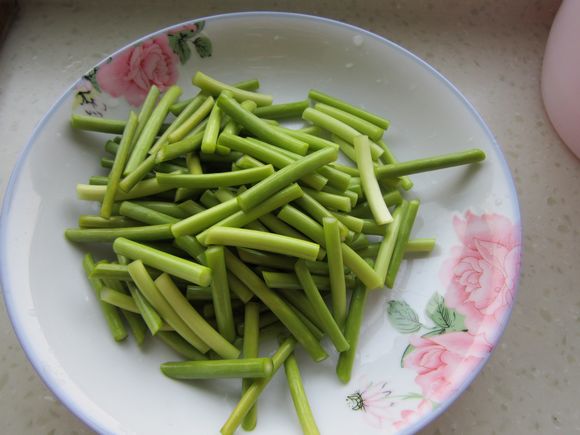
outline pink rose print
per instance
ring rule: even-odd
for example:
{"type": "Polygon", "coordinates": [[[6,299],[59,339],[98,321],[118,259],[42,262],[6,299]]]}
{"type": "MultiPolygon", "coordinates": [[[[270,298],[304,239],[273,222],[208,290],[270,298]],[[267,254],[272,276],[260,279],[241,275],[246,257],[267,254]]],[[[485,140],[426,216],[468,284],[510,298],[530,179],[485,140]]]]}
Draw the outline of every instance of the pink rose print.
{"type": "Polygon", "coordinates": [[[370,425],[375,428],[381,428],[388,416],[389,410],[394,404],[390,399],[391,392],[388,388],[386,383],[377,383],[369,382],[365,388],[347,396],[347,402],[350,408],[354,411],[362,411],[365,418],[370,425]]]}
{"type": "Polygon", "coordinates": [[[408,426],[416,421],[421,417],[434,408],[431,402],[427,400],[422,400],[417,407],[418,408],[406,410],[401,411],[401,419],[393,423],[393,425],[398,431],[408,426]]]}
{"type": "Polygon", "coordinates": [[[102,90],[107,92],[114,97],[124,96],[131,105],[136,106],[140,105],[144,100],[150,87],[155,84],[162,91],[175,84],[178,77],[178,71],[177,67],[178,59],[171,49],[166,35],[161,35],[128,49],[118,55],[110,62],[100,66],[96,74],[96,79],[102,90]]]}
{"type": "Polygon", "coordinates": [[[494,342],[497,335],[501,330],[498,326],[504,321],[505,315],[512,302],[519,273],[521,244],[519,227],[503,216],[496,214],[485,214],[478,216],[468,211],[463,219],[455,216],[453,223],[455,230],[463,245],[452,248],[452,258],[445,262],[441,275],[448,288],[445,298],[447,305],[465,316],[465,324],[470,332],[485,335],[489,342],[494,342]]]}
{"type": "Polygon", "coordinates": [[[480,335],[475,336],[465,332],[453,332],[429,337],[411,337],[410,342],[415,349],[404,358],[404,367],[415,370],[417,374],[415,381],[422,390],[424,398],[437,402],[442,402],[460,386],[466,378],[480,363],[485,356],[492,350],[492,346],[480,335]]]}

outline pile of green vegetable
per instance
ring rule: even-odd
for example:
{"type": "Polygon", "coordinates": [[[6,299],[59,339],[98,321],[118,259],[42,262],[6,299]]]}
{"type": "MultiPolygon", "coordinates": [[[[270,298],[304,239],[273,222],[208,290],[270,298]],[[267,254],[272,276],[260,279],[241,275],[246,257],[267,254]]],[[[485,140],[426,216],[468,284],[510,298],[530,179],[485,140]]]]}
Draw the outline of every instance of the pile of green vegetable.
{"type": "Polygon", "coordinates": [[[79,199],[100,202],[100,215],[80,215],[78,229],[67,229],[64,234],[72,242],[111,242],[117,261],[95,261],[89,253],[82,263],[115,341],[127,338],[127,325],[139,344],[149,335],[158,337],[187,360],[161,364],[162,373],[175,379],[242,378],[241,399],[220,432],[231,435],[240,424],[248,431],[257,425],[256,401],[278,369],[284,364],[290,390],[304,433],[318,433],[293,353],[298,343],[317,363],[329,356],[320,342],[326,335],[339,355],[336,373],[343,383],[350,379],[368,291],[393,286],[406,252],[429,252],[436,242],[432,239],[409,239],[420,201],[404,199],[404,193],[413,187],[409,174],[478,162],[486,158],[480,149],[398,163],[382,138],[390,121],[316,90],[309,91],[309,100],[273,105],[271,96],[256,92],[257,79],[229,86],[198,71],[192,83],[201,89],[195,97],[179,101],[182,90],[174,85],[163,94],[153,85],[138,114],[130,112],[127,121],[72,115],[72,127],[113,134],[104,147],[109,156],[100,160],[108,175],[91,177],[89,183],[76,186],[79,199]],[[279,349],[270,357],[259,356],[259,341],[268,336],[279,337],[279,349]],[[279,121],[305,119],[305,128],[287,129],[279,121]],[[352,166],[338,163],[339,153],[353,162],[352,166]]]}

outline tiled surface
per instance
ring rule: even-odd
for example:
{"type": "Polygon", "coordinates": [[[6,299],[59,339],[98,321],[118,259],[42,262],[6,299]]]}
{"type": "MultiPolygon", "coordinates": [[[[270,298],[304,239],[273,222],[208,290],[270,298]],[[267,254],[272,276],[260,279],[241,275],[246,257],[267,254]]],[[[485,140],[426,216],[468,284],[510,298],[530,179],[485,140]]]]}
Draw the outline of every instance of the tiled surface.
{"type": "MultiPolygon", "coordinates": [[[[580,164],[556,136],[542,108],[539,89],[541,60],[551,21],[560,2],[554,0],[470,1],[451,0],[427,1],[325,1],[250,1],[190,2],[117,1],[85,2],[68,0],[44,3],[24,2],[20,16],[0,51],[0,192],[4,191],[10,170],[34,126],[66,86],[107,54],[130,41],[160,27],[204,15],[243,10],[283,10],[327,16],[361,26],[397,42],[431,63],[457,86],[483,116],[503,148],[517,184],[521,203],[525,239],[523,273],[518,300],[508,330],[488,365],[466,393],[440,419],[423,431],[427,434],[580,433],[580,415],[577,411],[578,388],[580,384],[580,295],[578,291],[580,244],[578,217],[580,213],[580,164]]],[[[19,347],[4,310],[0,310],[0,420],[5,434],[83,434],[91,432],[52,397],[34,372],[19,347]]]]}

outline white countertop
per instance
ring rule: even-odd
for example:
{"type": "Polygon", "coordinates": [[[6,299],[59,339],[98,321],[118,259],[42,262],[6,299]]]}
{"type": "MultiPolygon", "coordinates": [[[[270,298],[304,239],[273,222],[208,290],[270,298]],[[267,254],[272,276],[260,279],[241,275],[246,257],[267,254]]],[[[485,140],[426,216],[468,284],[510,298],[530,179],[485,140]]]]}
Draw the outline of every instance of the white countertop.
{"type": "MultiPolygon", "coordinates": [[[[432,64],[462,91],[484,118],[501,144],[516,182],[523,216],[524,240],[523,274],[516,305],[508,329],[487,366],[463,396],[446,413],[425,430],[424,434],[580,433],[580,414],[577,410],[580,379],[580,294],[578,290],[580,247],[578,216],[580,212],[580,164],[556,136],[542,107],[539,88],[542,57],[551,22],[560,1],[495,0],[466,2],[458,0],[422,1],[324,1],[242,1],[198,2],[174,0],[168,2],[107,0],[97,2],[67,1],[39,2],[23,1],[21,13],[0,50],[0,195],[4,190],[12,167],[36,123],[67,86],[106,55],[138,37],[165,26],[204,15],[244,10],[282,10],[322,15],[361,26],[397,42],[432,64]]],[[[92,432],[55,399],[30,366],[17,342],[4,309],[0,308],[0,420],[5,434],[83,434],[92,432]]]]}

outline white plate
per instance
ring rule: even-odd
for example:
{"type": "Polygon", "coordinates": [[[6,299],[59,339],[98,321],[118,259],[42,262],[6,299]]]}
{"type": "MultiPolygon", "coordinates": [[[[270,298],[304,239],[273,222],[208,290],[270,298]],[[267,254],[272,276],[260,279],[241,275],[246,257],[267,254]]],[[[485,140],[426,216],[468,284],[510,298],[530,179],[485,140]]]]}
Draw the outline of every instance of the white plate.
{"type": "MultiPolygon", "coordinates": [[[[493,136],[475,110],[449,82],[427,64],[395,44],[360,28],[317,17],[277,13],[242,13],[205,18],[205,29],[182,43],[183,65],[171,52],[168,34],[176,35],[183,25],[165,29],[136,41],[113,55],[113,63],[96,76],[89,74],[65,92],[39,124],[25,148],[10,180],[3,208],[0,245],[1,273],[5,299],[15,330],[31,362],[45,382],[69,408],[95,430],[104,433],[174,434],[217,433],[239,397],[238,381],[191,384],[169,380],[158,371],[159,362],[175,359],[175,355],[160,344],[149,343],[140,350],[131,339],[120,345],[111,340],[81,268],[81,248],[64,241],[63,228],[75,226],[78,215],[96,207],[75,199],[75,185],[100,172],[99,163],[104,136],[73,131],[68,123],[73,103],[76,111],[99,112],[108,117],[125,117],[130,107],[124,97],[138,101],[142,93],[123,82],[129,72],[119,56],[126,50],[143,65],[155,66],[160,84],[170,84],[177,78],[188,94],[194,94],[189,79],[198,69],[227,82],[259,77],[262,91],[273,94],[278,102],[304,99],[309,88],[317,88],[389,118],[393,122],[385,137],[400,160],[476,147],[484,148],[489,158],[476,168],[458,168],[412,177],[416,185],[410,195],[423,201],[412,237],[437,237],[437,247],[433,255],[405,260],[394,291],[374,291],[369,299],[352,381],[345,386],[334,375],[335,356],[316,366],[301,352],[299,357],[307,391],[320,432],[333,434],[413,432],[431,421],[465,390],[487,360],[509,318],[519,274],[521,228],[517,200],[509,170],[493,136]],[[121,93],[115,99],[106,91],[121,93]]],[[[299,433],[299,428],[282,373],[275,378],[260,401],[259,422],[255,434],[299,433]]]]}

